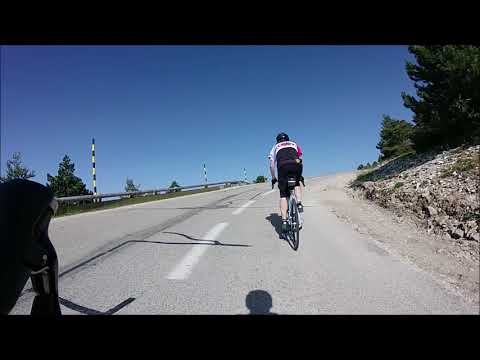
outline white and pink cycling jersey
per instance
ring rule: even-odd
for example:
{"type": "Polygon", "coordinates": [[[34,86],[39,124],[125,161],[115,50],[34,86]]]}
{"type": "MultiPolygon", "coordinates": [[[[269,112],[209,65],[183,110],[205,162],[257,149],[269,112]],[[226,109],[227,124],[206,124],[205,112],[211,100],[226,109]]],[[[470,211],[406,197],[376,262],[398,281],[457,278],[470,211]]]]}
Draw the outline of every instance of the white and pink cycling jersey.
{"type": "Polygon", "coordinates": [[[293,160],[298,158],[302,156],[302,151],[300,147],[295,142],[291,141],[285,141],[276,144],[272,148],[270,152],[268,157],[270,161],[276,163],[280,163],[285,160],[293,160]]]}

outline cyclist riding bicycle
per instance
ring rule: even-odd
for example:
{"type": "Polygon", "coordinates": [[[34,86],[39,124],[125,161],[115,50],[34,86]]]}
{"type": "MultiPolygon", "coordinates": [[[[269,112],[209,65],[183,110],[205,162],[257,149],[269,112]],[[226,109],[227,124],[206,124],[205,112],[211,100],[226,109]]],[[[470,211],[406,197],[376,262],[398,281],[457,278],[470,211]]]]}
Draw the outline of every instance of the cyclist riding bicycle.
{"type": "Polygon", "coordinates": [[[295,188],[295,194],[297,201],[298,210],[301,214],[303,211],[303,206],[301,202],[302,194],[300,183],[303,179],[302,173],[303,171],[303,167],[301,158],[302,154],[301,148],[294,142],[290,140],[288,135],[284,133],[279,133],[276,138],[277,143],[272,148],[268,157],[270,161],[270,170],[272,177],[272,186],[278,181],[278,186],[280,193],[280,209],[282,220],[282,231],[284,234],[287,230],[287,211],[288,205],[287,201],[288,189],[287,179],[289,176],[294,177],[296,181],[295,188]],[[277,168],[277,178],[275,175],[275,164],[277,168]]]}

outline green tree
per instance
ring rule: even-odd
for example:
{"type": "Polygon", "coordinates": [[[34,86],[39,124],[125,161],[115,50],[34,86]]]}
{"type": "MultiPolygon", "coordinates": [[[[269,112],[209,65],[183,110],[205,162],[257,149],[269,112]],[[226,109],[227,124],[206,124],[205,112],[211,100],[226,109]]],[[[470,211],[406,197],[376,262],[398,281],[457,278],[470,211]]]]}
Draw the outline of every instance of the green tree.
{"type": "Polygon", "coordinates": [[[135,185],[133,179],[131,179],[127,178],[126,181],[125,191],[128,192],[133,192],[140,191],[140,185],[135,185]]]}
{"type": "Polygon", "coordinates": [[[86,186],[80,178],[74,175],[75,167],[74,163],[71,160],[68,155],[65,155],[60,163],[57,176],[53,176],[47,173],[47,184],[53,191],[56,197],[62,197],[84,195],[89,195],[94,193],[86,189],[86,186]]]}
{"type": "Polygon", "coordinates": [[[376,167],[378,165],[377,161],[375,161],[372,163],[372,167],[376,167]]]}
{"type": "Polygon", "coordinates": [[[380,160],[386,160],[413,150],[411,138],[413,129],[413,125],[404,120],[400,120],[394,119],[387,115],[383,115],[382,127],[380,133],[380,140],[376,147],[376,148],[380,150],[380,160]]]}
{"type": "Polygon", "coordinates": [[[403,104],[414,113],[414,121],[415,125],[412,139],[417,151],[424,151],[434,148],[449,148],[468,143],[480,143],[480,46],[447,46],[410,46],[409,51],[416,57],[416,63],[406,62],[406,70],[409,77],[414,82],[417,98],[402,92],[403,104]]]}
{"type": "Polygon", "coordinates": [[[175,192],[181,191],[178,189],[176,189],[180,187],[180,186],[176,181],[172,181],[171,186],[170,184],[169,189],[171,189],[175,192]]]}
{"type": "Polygon", "coordinates": [[[265,177],[266,176],[264,176],[260,175],[262,176],[257,176],[256,180],[253,182],[258,183],[265,183],[267,181],[265,177]]]}
{"type": "Polygon", "coordinates": [[[4,182],[15,179],[27,179],[31,178],[35,176],[35,172],[31,171],[22,164],[21,155],[19,152],[14,152],[11,159],[7,160],[6,167],[6,176],[0,178],[0,182],[4,182]]]}
{"type": "Polygon", "coordinates": [[[357,170],[362,170],[364,167],[363,163],[362,165],[361,163],[357,168],[357,170]]]}
{"type": "Polygon", "coordinates": [[[365,168],[370,168],[371,166],[371,165],[368,161],[367,164],[366,163],[365,168]]]}

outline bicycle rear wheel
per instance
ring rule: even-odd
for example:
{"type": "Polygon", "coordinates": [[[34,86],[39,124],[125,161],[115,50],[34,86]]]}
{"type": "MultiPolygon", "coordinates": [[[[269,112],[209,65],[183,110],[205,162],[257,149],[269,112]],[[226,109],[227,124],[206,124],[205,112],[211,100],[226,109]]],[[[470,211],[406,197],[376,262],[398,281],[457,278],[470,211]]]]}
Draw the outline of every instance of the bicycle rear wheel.
{"type": "Polygon", "coordinates": [[[296,251],[298,249],[299,243],[299,235],[300,231],[299,218],[297,205],[295,200],[292,201],[291,212],[290,237],[292,249],[296,251]]]}

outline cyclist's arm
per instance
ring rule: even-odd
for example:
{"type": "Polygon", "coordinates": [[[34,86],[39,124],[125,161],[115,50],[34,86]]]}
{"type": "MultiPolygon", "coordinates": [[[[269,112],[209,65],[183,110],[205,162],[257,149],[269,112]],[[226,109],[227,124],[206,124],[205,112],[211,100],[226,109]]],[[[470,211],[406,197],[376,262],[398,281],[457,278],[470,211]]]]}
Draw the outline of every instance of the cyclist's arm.
{"type": "Polygon", "coordinates": [[[271,150],[268,157],[269,158],[270,166],[270,171],[272,178],[276,178],[275,173],[275,145],[271,150]]]}
{"type": "Polygon", "coordinates": [[[273,178],[276,178],[275,173],[275,162],[272,160],[270,160],[270,172],[273,180],[273,178]]]}

